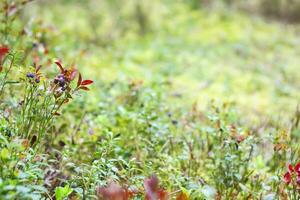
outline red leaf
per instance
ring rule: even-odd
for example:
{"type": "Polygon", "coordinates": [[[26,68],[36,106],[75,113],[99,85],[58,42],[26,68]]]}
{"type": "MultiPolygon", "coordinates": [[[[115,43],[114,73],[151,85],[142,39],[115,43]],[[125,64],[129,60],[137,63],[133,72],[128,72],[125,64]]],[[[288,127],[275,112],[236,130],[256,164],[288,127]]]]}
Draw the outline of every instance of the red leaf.
{"type": "Polygon", "coordinates": [[[81,82],[81,85],[88,85],[93,83],[93,81],[91,80],[85,80],[81,82]]]}
{"type": "Polygon", "coordinates": [[[169,195],[167,191],[163,189],[160,188],[157,192],[158,200],[165,200],[170,199],[168,197],[169,195]]]}
{"type": "Polygon", "coordinates": [[[285,173],[283,177],[283,181],[288,184],[291,182],[291,177],[292,179],[290,172],[286,172],[288,173],[285,173]]]}
{"type": "Polygon", "coordinates": [[[145,193],[145,199],[148,200],[167,200],[168,198],[168,192],[166,190],[159,188],[159,181],[156,175],[152,175],[151,177],[144,180],[144,185],[145,193]]]}
{"type": "Polygon", "coordinates": [[[78,87],[81,85],[82,79],[81,73],[79,73],[77,84],[77,88],[78,87]]]}
{"type": "Polygon", "coordinates": [[[288,168],[290,172],[294,172],[294,169],[292,165],[290,164],[289,163],[288,168]]]}
{"type": "Polygon", "coordinates": [[[129,200],[134,194],[135,193],[131,191],[126,188],[123,188],[119,185],[116,183],[112,182],[106,187],[98,187],[97,190],[97,194],[99,198],[99,199],[108,200],[129,200]]]}
{"type": "Polygon", "coordinates": [[[81,86],[77,89],[83,89],[81,90],[89,91],[89,88],[84,86],[81,86]]]}
{"type": "Polygon", "coordinates": [[[63,72],[64,74],[64,69],[62,65],[59,61],[56,61],[55,63],[59,68],[62,74],[63,72]]]}
{"type": "Polygon", "coordinates": [[[6,46],[0,46],[0,63],[2,59],[7,53],[8,53],[10,49],[6,46]]]}
{"type": "Polygon", "coordinates": [[[300,172],[300,163],[297,163],[294,169],[299,175],[300,172]]]}
{"type": "Polygon", "coordinates": [[[156,175],[153,175],[149,178],[144,180],[144,187],[146,195],[146,199],[152,200],[157,199],[157,192],[159,184],[159,181],[156,175]]]}
{"type": "Polygon", "coordinates": [[[0,56],[3,56],[9,52],[9,48],[6,46],[0,46],[0,56]]]}

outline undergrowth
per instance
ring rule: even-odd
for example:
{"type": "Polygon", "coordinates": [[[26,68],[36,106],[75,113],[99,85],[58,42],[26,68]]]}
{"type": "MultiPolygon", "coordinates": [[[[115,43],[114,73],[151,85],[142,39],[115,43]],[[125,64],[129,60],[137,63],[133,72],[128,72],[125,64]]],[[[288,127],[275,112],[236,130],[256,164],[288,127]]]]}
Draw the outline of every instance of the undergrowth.
{"type": "MultiPolygon", "coordinates": [[[[292,65],[294,59],[289,60],[290,68],[281,68],[273,59],[277,58],[277,46],[270,42],[264,48],[260,43],[274,30],[282,48],[288,52],[296,39],[284,40],[276,27],[249,20],[246,16],[223,13],[209,14],[191,9],[191,2],[172,3],[165,1],[144,2],[132,0],[123,7],[114,1],[90,1],[84,5],[78,1],[64,1],[41,14],[45,21],[33,18],[28,20],[28,9],[42,9],[45,5],[50,6],[49,2],[38,2],[30,0],[1,1],[0,28],[1,35],[0,50],[0,199],[97,199],[118,200],[137,199],[158,200],[175,199],[179,200],[194,199],[299,199],[300,175],[299,154],[299,109],[290,114],[296,98],[297,72],[292,65]],[[254,100],[267,96],[264,102],[271,103],[278,100],[281,105],[270,114],[275,116],[277,111],[287,106],[282,122],[271,117],[269,112],[260,111],[261,105],[250,113],[247,106],[251,101],[246,93],[257,95],[254,100]],[[265,62],[275,66],[268,80],[261,69],[251,62],[254,58],[260,59],[265,48],[271,49],[265,62]],[[249,22],[254,27],[267,27],[249,39],[240,28],[249,22]],[[62,22],[63,15],[55,15],[63,9],[69,10],[70,19],[62,22]],[[49,19],[67,26],[61,30],[52,24],[46,23],[49,19]],[[106,7],[105,14],[97,12],[97,2],[106,7]],[[229,93],[237,90],[245,96],[236,99],[229,93]],[[192,92],[213,97],[205,102],[192,92]],[[147,5],[152,5],[151,9],[159,9],[156,16],[147,10],[147,5]],[[69,30],[68,24],[75,25],[78,33],[69,30]],[[227,57],[235,59],[232,66],[222,66],[231,63],[227,57]],[[278,78],[277,85],[272,83],[272,78],[278,78]],[[222,99],[212,98],[221,93],[222,99]],[[204,78],[200,85],[195,80],[204,78]],[[99,31],[102,26],[110,28],[99,31]],[[71,18],[78,15],[74,23],[71,18]],[[102,53],[101,62],[97,56],[102,53]],[[91,9],[91,13],[87,13],[86,8],[91,9]],[[243,64],[249,64],[249,69],[243,64]]],[[[295,36],[292,30],[289,35],[295,36]]]]}

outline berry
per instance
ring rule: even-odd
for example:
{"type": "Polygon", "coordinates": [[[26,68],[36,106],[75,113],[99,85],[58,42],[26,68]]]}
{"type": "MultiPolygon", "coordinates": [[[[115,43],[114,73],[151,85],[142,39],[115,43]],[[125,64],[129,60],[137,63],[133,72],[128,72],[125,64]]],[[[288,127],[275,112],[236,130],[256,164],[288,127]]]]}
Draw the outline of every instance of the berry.
{"type": "Polygon", "coordinates": [[[59,85],[60,87],[64,87],[65,85],[65,81],[59,81],[59,85]]]}
{"type": "Polygon", "coordinates": [[[27,75],[27,78],[34,78],[35,76],[35,74],[33,73],[27,73],[26,77],[27,75]]]}
{"type": "Polygon", "coordinates": [[[56,85],[59,81],[56,77],[53,82],[54,82],[56,85]]]}
{"type": "Polygon", "coordinates": [[[172,120],[172,124],[175,125],[179,124],[178,123],[178,121],[176,120],[172,120]]]}
{"type": "Polygon", "coordinates": [[[61,87],[65,86],[66,82],[64,77],[60,77],[59,79],[58,77],[59,86],[61,87]]]}
{"type": "Polygon", "coordinates": [[[37,43],[33,43],[32,46],[34,48],[38,47],[38,44],[37,43]]]}

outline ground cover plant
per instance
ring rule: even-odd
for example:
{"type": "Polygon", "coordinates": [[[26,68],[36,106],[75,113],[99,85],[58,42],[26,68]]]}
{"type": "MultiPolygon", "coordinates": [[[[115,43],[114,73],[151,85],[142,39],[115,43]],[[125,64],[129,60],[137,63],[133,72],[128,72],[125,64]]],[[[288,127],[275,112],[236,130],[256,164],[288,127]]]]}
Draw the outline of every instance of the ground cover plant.
{"type": "MultiPolygon", "coordinates": [[[[0,6],[0,199],[93,199],[116,200],[138,199],[155,200],[175,199],[179,200],[196,199],[205,200],[248,199],[267,200],[300,198],[299,122],[300,118],[299,97],[299,26],[253,14],[238,9],[240,1],[218,1],[120,0],[116,1],[94,0],[83,1],[77,0],[1,0],[0,6]]],[[[257,5],[266,5],[268,1],[256,1],[257,5]]]]}

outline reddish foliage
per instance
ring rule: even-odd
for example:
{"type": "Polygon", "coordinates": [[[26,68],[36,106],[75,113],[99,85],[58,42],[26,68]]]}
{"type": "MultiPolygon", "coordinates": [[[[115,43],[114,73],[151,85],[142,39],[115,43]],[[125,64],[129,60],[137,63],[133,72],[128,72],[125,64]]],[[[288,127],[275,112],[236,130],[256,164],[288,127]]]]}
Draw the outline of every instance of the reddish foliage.
{"type": "Polygon", "coordinates": [[[68,82],[71,82],[75,78],[77,74],[77,70],[76,69],[72,67],[68,69],[66,69],[62,66],[61,62],[57,61],[55,63],[59,68],[61,72],[61,73],[68,82]]]}
{"type": "Polygon", "coordinates": [[[59,68],[62,74],[63,72],[64,74],[64,69],[60,61],[56,61],[55,63],[59,68]]]}
{"type": "Polygon", "coordinates": [[[99,199],[106,200],[127,200],[134,196],[134,192],[131,191],[127,188],[123,188],[119,185],[116,183],[112,182],[106,187],[98,187],[97,190],[97,194],[99,198],[99,199]]]}
{"type": "Polygon", "coordinates": [[[1,61],[3,57],[9,52],[9,48],[6,46],[0,46],[0,59],[1,61]]]}
{"type": "Polygon", "coordinates": [[[288,168],[290,172],[294,172],[293,166],[290,164],[289,163],[288,168]]]}
{"type": "MultiPolygon", "coordinates": [[[[94,82],[91,80],[82,80],[82,75],[73,67],[68,68],[68,69],[64,68],[60,61],[56,61],[55,63],[58,67],[60,69],[60,73],[55,77],[51,83],[51,91],[53,91],[54,96],[57,101],[64,93],[64,98],[60,102],[64,103],[68,103],[73,97],[72,96],[73,93],[79,90],[88,90],[90,89],[86,86],[91,84],[94,82]],[[71,83],[73,82],[77,74],[78,74],[78,78],[77,85],[74,89],[71,83]]],[[[52,113],[55,115],[61,115],[57,112],[52,113]]],[[[61,103],[59,107],[62,105],[61,103]]]]}
{"type": "Polygon", "coordinates": [[[165,190],[161,188],[159,188],[159,181],[156,175],[152,175],[151,177],[144,180],[145,198],[147,200],[167,200],[169,196],[168,192],[165,190]]]}
{"type": "Polygon", "coordinates": [[[296,165],[294,169],[296,172],[296,174],[297,172],[299,176],[300,172],[300,163],[296,164],[296,165]]]}
{"type": "Polygon", "coordinates": [[[84,86],[81,86],[77,89],[81,89],[87,91],[89,90],[89,88],[84,86]]]}
{"type": "Polygon", "coordinates": [[[81,85],[88,85],[93,83],[93,81],[91,80],[85,80],[81,82],[81,85]]]}
{"type": "MultiPolygon", "coordinates": [[[[247,135],[242,135],[242,134],[238,132],[238,130],[235,125],[230,125],[230,135],[233,140],[237,142],[235,143],[239,143],[238,144],[244,141],[245,140],[247,135]]],[[[219,124],[218,126],[220,126],[219,124]]]]}
{"type": "Polygon", "coordinates": [[[176,200],[188,200],[189,199],[187,194],[183,192],[181,192],[177,195],[176,200]]]}
{"type": "Polygon", "coordinates": [[[9,51],[10,49],[6,46],[0,46],[0,72],[1,72],[3,67],[2,66],[2,61],[5,56],[9,51]]]}
{"type": "Polygon", "coordinates": [[[82,80],[82,75],[79,73],[77,84],[77,88],[75,89],[80,90],[78,89],[87,90],[85,91],[89,90],[89,88],[85,86],[92,84],[94,82],[91,80],[82,80]]]}
{"type": "Polygon", "coordinates": [[[292,176],[291,178],[291,173],[290,172],[286,172],[284,175],[283,179],[285,183],[289,184],[291,182],[292,176]]]}
{"type": "Polygon", "coordinates": [[[300,163],[297,163],[295,167],[290,164],[288,166],[288,172],[286,172],[283,176],[283,180],[286,184],[290,184],[290,183],[294,184],[298,186],[300,186],[300,163]]]}
{"type": "MultiPolygon", "coordinates": [[[[83,80],[82,77],[81,73],[78,73],[78,71],[74,68],[65,69],[61,63],[62,62],[56,61],[55,63],[58,67],[59,68],[61,73],[55,77],[54,81],[52,82],[54,83],[56,88],[55,89],[59,88],[63,90],[64,91],[71,91],[70,84],[75,78],[77,74],[78,74],[78,78],[77,85],[75,89],[75,91],[78,90],[83,90],[87,91],[90,89],[86,86],[91,84],[94,82],[91,80],[83,80]]],[[[59,97],[61,94],[60,90],[58,94],[55,96],[59,97]]],[[[72,96],[70,95],[69,95],[70,97],[72,96]]]]}
{"type": "MultiPolygon", "coordinates": [[[[133,199],[131,198],[139,192],[137,191],[132,191],[125,187],[122,187],[118,184],[114,182],[110,182],[107,187],[98,187],[96,191],[97,193],[98,199],[103,200],[126,200],[133,199]]],[[[147,178],[144,180],[144,184],[145,200],[166,200],[170,199],[170,194],[164,189],[159,186],[159,181],[156,175],[152,175],[151,177],[147,178]]],[[[188,194],[184,192],[180,192],[176,197],[176,200],[187,200],[189,199],[188,194]]]]}
{"type": "Polygon", "coordinates": [[[237,135],[235,138],[236,142],[239,143],[243,142],[246,138],[245,136],[241,135],[237,135]]]}
{"type": "Polygon", "coordinates": [[[80,86],[82,81],[82,76],[80,72],[79,74],[77,83],[77,87],[79,87],[80,86]]]}

